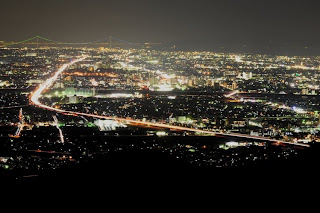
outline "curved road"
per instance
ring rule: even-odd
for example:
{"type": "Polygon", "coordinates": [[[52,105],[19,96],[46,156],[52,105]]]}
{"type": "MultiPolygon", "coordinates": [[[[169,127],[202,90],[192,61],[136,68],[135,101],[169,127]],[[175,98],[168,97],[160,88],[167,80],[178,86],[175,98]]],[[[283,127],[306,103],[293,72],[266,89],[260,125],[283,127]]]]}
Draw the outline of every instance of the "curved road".
{"type": "Polygon", "coordinates": [[[248,134],[228,133],[224,133],[211,131],[192,128],[178,126],[159,123],[148,122],[146,121],[135,120],[128,118],[123,118],[104,116],[98,115],[79,112],[70,111],[58,109],[39,103],[39,98],[44,91],[49,88],[62,72],[69,67],[69,66],[82,61],[86,59],[87,55],[78,59],[74,60],[69,63],[65,64],[61,67],[58,70],[52,77],[48,79],[42,84],[33,92],[31,94],[31,102],[35,105],[41,108],[52,111],[69,115],[76,116],[84,116],[97,118],[102,119],[115,120],[120,122],[124,122],[134,124],[138,124],[144,126],[156,127],[165,128],[176,130],[195,132],[213,135],[221,135],[226,136],[243,138],[259,140],[279,143],[288,144],[296,146],[309,147],[309,144],[296,143],[278,140],[273,139],[264,137],[247,135],[248,134]]]}

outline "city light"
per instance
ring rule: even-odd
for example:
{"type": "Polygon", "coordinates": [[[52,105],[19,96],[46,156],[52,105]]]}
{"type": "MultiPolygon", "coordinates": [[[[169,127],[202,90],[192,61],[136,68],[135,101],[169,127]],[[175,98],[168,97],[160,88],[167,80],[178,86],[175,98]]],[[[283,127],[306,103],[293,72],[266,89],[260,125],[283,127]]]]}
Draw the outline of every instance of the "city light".
{"type": "Polygon", "coordinates": [[[301,108],[294,106],[293,105],[292,110],[300,114],[303,114],[308,113],[306,111],[301,108]]]}
{"type": "MultiPolygon", "coordinates": [[[[156,51],[151,54],[145,54],[145,50],[135,50],[113,49],[114,52],[98,51],[94,48],[90,51],[91,56],[70,60],[71,56],[70,50],[59,56],[57,61],[52,60],[41,73],[26,62],[20,63],[23,74],[29,76],[22,81],[6,82],[1,86],[11,88],[19,84],[37,88],[31,93],[21,92],[32,104],[49,111],[39,115],[30,116],[28,110],[24,113],[26,118],[24,123],[7,121],[11,125],[17,127],[11,136],[11,140],[25,140],[24,133],[34,132],[36,126],[46,127],[55,126],[56,130],[49,134],[50,139],[42,139],[43,136],[35,135],[40,148],[34,151],[40,153],[51,153],[44,148],[58,143],[75,144],[79,141],[85,140],[85,147],[79,145],[80,156],[91,156],[89,143],[94,147],[97,142],[96,137],[119,138],[120,142],[123,134],[130,138],[134,136],[139,137],[143,134],[150,136],[158,136],[157,141],[172,136],[198,136],[220,137],[224,140],[235,138],[240,142],[227,141],[222,145],[214,147],[215,153],[226,151],[240,152],[239,147],[265,147],[266,142],[277,146],[286,145],[292,147],[306,148],[319,139],[317,135],[320,125],[318,113],[312,109],[317,109],[318,103],[314,96],[318,94],[317,75],[313,78],[311,73],[293,72],[279,73],[278,68],[286,69],[283,61],[277,61],[271,56],[248,55],[244,54],[236,58],[233,54],[170,52],[156,51]],[[52,117],[51,112],[61,113],[59,121],[45,121],[46,117],[52,117]],[[90,137],[93,141],[88,143],[81,135],[86,133],[85,129],[94,131],[90,137]],[[71,127],[77,129],[85,128],[74,136],[67,131],[71,127]],[[147,63],[149,57],[158,61],[157,63],[147,63]],[[310,100],[306,99],[310,94],[310,100]],[[185,69],[187,63],[189,68],[185,69]]],[[[191,145],[186,146],[181,143],[181,153],[202,156],[194,162],[202,162],[206,165],[215,164],[213,160],[203,161],[205,154],[202,147],[210,147],[210,143],[200,147],[191,145]]],[[[12,94],[4,95],[11,103],[2,109],[11,109],[28,105],[19,102],[20,96],[12,94]]],[[[65,161],[78,161],[77,157],[68,155],[69,150],[64,150],[63,155],[56,158],[65,161]]],[[[108,144],[100,144],[96,150],[104,152],[112,150],[108,144]]],[[[4,77],[18,75],[14,69],[4,71],[4,77]]],[[[154,142],[161,149],[175,151],[172,147],[166,148],[154,142]]],[[[254,158],[268,159],[266,155],[256,157],[257,153],[253,153],[254,158]]],[[[228,162],[228,157],[224,156],[220,158],[228,162]]],[[[230,159],[230,163],[234,164],[238,161],[230,159]]],[[[283,150],[283,156],[289,155],[283,150]]],[[[44,54],[51,54],[50,49],[44,54]]],[[[140,147],[136,144],[129,147],[140,147]]],[[[120,146],[119,151],[126,148],[120,146]]],[[[286,57],[286,63],[291,59],[286,57]]]]}
{"type": "MultiPolygon", "coordinates": [[[[214,135],[223,135],[243,138],[247,138],[254,139],[258,140],[271,141],[279,143],[280,142],[286,144],[292,144],[292,142],[284,141],[277,140],[269,138],[235,133],[225,133],[217,132],[213,131],[203,130],[196,128],[184,127],[166,124],[161,123],[144,121],[136,120],[129,118],[124,118],[105,116],[93,114],[78,112],[64,110],[55,108],[42,104],[38,100],[44,90],[55,81],[60,74],[69,66],[73,64],[84,60],[86,57],[81,58],[73,61],[69,63],[64,65],[56,72],[54,76],[50,78],[35,91],[33,93],[31,100],[36,106],[49,110],[54,111],[68,115],[79,116],[85,116],[97,118],[101,119],[105,119],[128,123],[145,126],[150,126],[180,130],[194,132],[207,134],[214,135]]],[[[299,144],[299,146],[309,146],[304,144],[299,144]]]]}
{"type": "Polygon", "coordinates": [[[133,97],[133,94],[119,93],[112,93],[114,94],[110,94],[109,97],[112,98],[129,98],[133,97]]]}
{"type": "MultiPolygon", "coordinates": [[[[248,167],[268,172],[288,168],[296,170],[300,168],[315,170],[319,162],[320,132],[320,59],[317,38],[319,28],[315,27],[320,20],[317,5],[311,1],[292,4],[278,0],[275,8],[291,8],[280,13],[274,13],[275,4],[267,0],[262,4],[221,1],[198,1],[170,2],[133,2],[126,1],[99,1],[99,5],[90,1],[54,3],[54,7],[45,1],[36,4],[31,1],[24,5],[2,1],[3,36],[0,40],[0,178],[15,185],[44,183],[57,184],[60,189],[69,189],[71,183],[81,188],[86,188],[84,184],[100,186],[104,184],[119,186],[146,183],[151,171],[169,177],[182,170],[213,171],[217,175],[232,167],[244,172],[248,167]],[[299,18],[289,15],[291,11],[299,11],[299,18]],[[213,23],[215,16],[220,24],[213,23]],[[28,38],[34,31],[39,33],[28,38]]],[[[160,182],[151,178],[152,183],[160,182]]]]}
{"type": "Polygon", "coordinates": [[[243,62],[243,61],[240,56],[235,56],[235,61],[239,63],[243,62]]]}
{"type": "Polygon", "coordinates": [[[56,72],[55,73],[52,77],[48,79],[35,90],[32,95],[30,100],[36,105],[43,107],[44,108],[51,109],[53,108],[44,105],[39,102],[39,99],[42,93],[45,89],[49,88],[62,72],[70,66],[81,61],[82,61],[87,58],[86,56],[79,59],[75,60],[67,64],[65,64],[56,72]]]}

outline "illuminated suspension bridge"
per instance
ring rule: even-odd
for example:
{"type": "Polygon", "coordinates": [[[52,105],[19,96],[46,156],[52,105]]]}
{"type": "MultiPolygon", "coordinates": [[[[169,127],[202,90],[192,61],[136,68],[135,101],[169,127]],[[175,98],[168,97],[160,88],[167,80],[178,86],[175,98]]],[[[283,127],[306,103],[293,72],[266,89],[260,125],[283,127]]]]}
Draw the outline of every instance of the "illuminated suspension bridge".
{"type": "Polygon", "coordinates": [[[57,41],[40,36],[35,36],[21,41],[15,42],[4,42],[0,43],[0,48],[4,48],[21,45],[36,45],[37,47],[40,45],[95,45],[95,44],[99,45],[103,44],[106,45],[106,44],[111,48],[112,48],[112,44],[119,44],[119,43],[128,45],[142,48],[143,46],[144,48],[144,44],[136,43],[129,42],[112,36],[109,36],[105,38],[93,41],[87,42],[67,42],[57,41]]]}

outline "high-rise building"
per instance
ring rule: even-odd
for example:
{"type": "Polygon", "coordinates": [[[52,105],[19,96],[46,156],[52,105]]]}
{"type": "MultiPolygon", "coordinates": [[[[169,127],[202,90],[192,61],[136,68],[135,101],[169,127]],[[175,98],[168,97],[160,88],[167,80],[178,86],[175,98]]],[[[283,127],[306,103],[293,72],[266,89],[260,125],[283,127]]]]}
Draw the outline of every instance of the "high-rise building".
{"type": "Polygon", "coordinates": [[[193,76],[192,78],[194,87],[195,86],[198,86],[199,82],[199,78],[198,80],[197,76],[193,76]]]}
{"type": "Polygon", "coordinates": [[[150,86],[156,85],[158,83],[158,79],[155,77],[154,73],[150,72],[149,75],[149,80],[150,86]]]}
{"type": "Polygon", "coordinates": [[[309,91],[308,92],[308,88],[303,88],[301,94],[304,95],[308,95],[309,91]]]}
{"type": "Polygon", "coordinates": [[[237,88],[237,83],[234,81],[232,84],[232,85],[231,89],[234,90],[238,89],[237,88]]]}

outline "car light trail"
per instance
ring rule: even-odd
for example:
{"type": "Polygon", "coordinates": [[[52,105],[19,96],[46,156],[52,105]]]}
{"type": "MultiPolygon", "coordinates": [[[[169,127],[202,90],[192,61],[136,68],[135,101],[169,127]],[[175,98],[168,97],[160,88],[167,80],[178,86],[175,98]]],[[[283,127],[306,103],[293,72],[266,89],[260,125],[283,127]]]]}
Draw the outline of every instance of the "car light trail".
{"type": "Polygon", "coordinates": [[[64,137],[62,131],[59,126],[57,117],[54,115],[53,117],[54,121],[54,124],[58,130],[59,131],[60,139],[61,142],[64,143],[64,137]]]}
{"type": "Polygon", "coordinates": [[[228,97],[228,98],[233,96],[237,94],[238,92],[239,94],[239,90],[234,90],[236,91],[233,91],[230,93],[224,96],[227,97],[228,97]]]}
{"type": "Polygon", "coordinates": [[[9,137],[18,138],[20,137],[20,134],[23,129],[25,125],[24,123],[24,119],[22,111],[22,108],[20,108],[19,113],[19,119],[18,128],[15,133],[14,135],[10,134],[9,137]]]}
{"type": "MultiPolygon", "coordinates": [[[[32,94],[30,99],[33,104],[41,108],[60,113],[68,115],[77,116],[81,116],[92,117],[101,119],[105,119],[114,120],[126,123],[134,124],[138,124],[144,126],[165,128],[175,130],[195,132],[212,135],[221,135],[233,137],[238,137],[242,138],[260,140],[293,145],[298,146],[307,147],[311,147],[307,144],[297,143],[278,140],[264,137],[247,135],[246,134],[230,133],[224,133],[205,130],[191,128],[187,127],[177,126],[159,123],[153,122],[134,120],[130,118],[122,118],[105,116],[93,114],[77,112],[58,109],[45,105],[40,103],[39,98],[44,91],[44,90],[49,88],[62,72],[70,66],[74,64],[82,61],[88,57],[86,56],[83,57],[66,64],[61,67],[58,70],[54,75],[54,76],[48,79],[35,90],[32,94]]],[[[240,91],[234,91],[225,97],[230,97],[238,93],[240,91]]]]}
{"type": "Polygon", "coordinates": [[[42,84],[39,87],[32,95],[31,98],[31,100],[35,105],[40,106],[44,108],[50,108],[52,107],[45,106],[47,107],[43,107],[46,105],[41,104],[38,99],[41,95],[41,94],[44,90],[49,88],[62,72],[70,66],[81,61],[82,61],[88,57],[86,56],[79,59],[75,60],[67,64],[65,64],[61,67],[58,70],[54,75],[54,76],[48,79],[42,84]]]}

